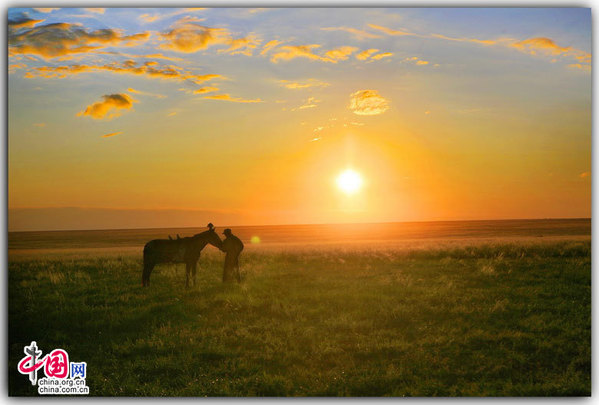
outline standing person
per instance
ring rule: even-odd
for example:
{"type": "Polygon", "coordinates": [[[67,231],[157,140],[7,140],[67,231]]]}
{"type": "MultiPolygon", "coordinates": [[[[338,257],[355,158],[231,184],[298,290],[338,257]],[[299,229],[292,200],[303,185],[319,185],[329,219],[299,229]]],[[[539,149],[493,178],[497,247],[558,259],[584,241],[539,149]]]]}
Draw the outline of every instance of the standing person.
{"type": "Polygon", "coordinates": [[[244,245],[239,238],[232,234],[231,229],[227,228],[223,233],[226,237],[223,241],[221,250],[226,253],[224,265],[223,282],[232,282],[234,277],[238,283],[241,281],[239,269],[239,263],[238,259],[240,254],[244,247],[244,245]]]}

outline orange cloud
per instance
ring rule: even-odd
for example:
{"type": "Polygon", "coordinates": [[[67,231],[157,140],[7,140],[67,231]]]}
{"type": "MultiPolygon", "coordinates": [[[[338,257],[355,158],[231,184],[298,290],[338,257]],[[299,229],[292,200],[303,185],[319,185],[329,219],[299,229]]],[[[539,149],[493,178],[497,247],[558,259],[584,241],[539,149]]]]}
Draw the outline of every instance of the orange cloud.
{"type": "Polygon", "coordinates": [[[500,41],[496,40],[483,40],[472,38],[459,38],[449,37],[444,35],[438,34],[431,34],[431,37],[439,39],[449,40],[450,41],[463,42],[467,42],[476,43],[484,45],[494,45],[498,43],[500,41]]]}
{"type": "Polygon", "coordinates": [[[388,57],[390,57],[394,54],[390,52],[386,52],[384,53],[380,53],[375,55],[370,58],[373,60],[379,60],[388,57]]]}
{"type": "Polygon", "coordinates": [[[404,31],[395,30],[385,27],[373,24],[368,24],[368,26],[372,28],[383,32],[389,35],[394,36],[416,36],[416,34],[404,31]]]}
{"type": "Polygon", "coordinates": [[[585,178],[590,176],[591,173],[587,171],[587,172],[580,173],[579,177],[581,178],[585,178]]]}
{"type": "Polygon", "coordinates": [[[356,58],[360,60],[366,60],[370,58],[371,56],[372,55],[379,51],[379,49],[368,49],[356,54],[356,58]]]}
{"type": "Polygon", "coordinates": [[[105,12],[105,8],[84,8],[86,11],[99,14],[104,14],[105,12]]]}
{"type": "MultiPolygon", "coordinates": [[[[17,20],[10,20],[8,21],[8,25],[9,31],[17,30],[23,28],[31,28],[38,24],[43,22],[45,21],[44,19],[38,20],[31,19],[24,17],[26,18],[21,18],[17,20]]],[[[10,40],[10,35],[9,38],[10,40]]]]}
{"type": "Polygon", "coordinates": [[[330,85],[329,83],[323,82],[316,79],[308,79],[307,81],[301,82],[294,82],[286,80],[279,80],[279,83],[284,87],[290,89],[302,89],[314,87],[326,87],[330,85]]]}
{"type": "Polygon", "coordinates": [[[122,134],[122,133],[120,130],[119,132],[115,132],[103,135],[102,134],[102,138],[112,137],[113,136],[122,134]]]}
{"type": "Polygon", "coordinates": [[[79,53],[86,53],[100,48],[125,44],[129,45],[133,42],[146,41],[151,33],[146,32],[130,35],[123,35],[120,31],[111,29],[101,29],[89,31],[79,25],[67,23],[53,23],[26,29],[34,23],[19,22],[20,24],[9,24],[10,28],[8,37],[9,55],[25,54],[36,55],[46,58],[52,58],[79,53]]]}
{"type": "Polygon", "coordinates": [[[168,32],[161,34],[161,38],[168,42],[159,47],[185,53],[192,53],[217,44],[227,44],[230,40],[229,32],[225,29],[221,28],[211,28],[198,24],[196,19],[192,18],[183,18],[174,24],[168,32]]]}
{"type": "Polygon", "coordinates": [[[132,88],[128,88],[127,91],[131,93],[143,95],[157,98],[159,99],[168,97],[166,95],[158,94],[140,91],[132,88]]]}
{"type": "Polygon", "coordinates": [[[255,48],[259,45],[261,41],[250,35],[250,36],[243,38],[233,39],[228,42],[230,48],[224,49],[220,49],[217,53],[227,53],[233,55],[238,54],[242,54],[247,56],[251,56],[255,48]]]}
{"type": "Polygon", "coordinates": [[[326,57],[331,59],[335,61],[342,60],[347,60],[351,54],[357,50],[359,48],[348,46],[344,46],[328,51],[325,54],[326,57]]]}
{"type": "Polygon", "coordinates": [[[568,52],[573,48],[569,47],[562,47],[557,45],[552,39],[544,37],[537,37],[528,39],[511,44],[511,46],[521,51],[534,55],[538,52],[542,52],[546,54],[555,55],[560,55],[568,52]]]}
{"type": "Polygon", "coordinates": [[[325,58],[321,56],[314,54],[312,50],[321,47],[317,44],[312,44],[310,45],[292,45],[284,46],[277,48],[277,52],[273,53],[270,60],[274,63],[276,63],[281,60],[285,61],[297,58],[305,58],[313,60],[318,60],[326,62],[330,62],[335,63],[335,60],[329,58],[325,58]]]}
{"type": "Polygon", "coordinates": [[[313,108],[317,107],[320,100],[318,100],[314,97],[309,97],[302,105],[296,108],[291,109],[291,111],[301,110],[304,109],[313,108]]]}
{"type": "Polygon", "coordinates": [[[327,27],[325,28],[321,28],[321,30],[328,31],[344,31],[353,34],[356,38],[360,39],[369,38],[381,38],[381,36],[376,34],[370,33],[369,32],[349,27],[327,27]]]}
{"type": "Polygon", "coordinates": [[[34,10],[43,13],[51,13],[53,11],[61,9],[59,8],[34,8],[34,10]]]}
{"type": "Polygon", "coordinates": [[[253,100],[238,98],[234,98],[230,96],[231,95],[224,93],[226,94],[219,94],[210,96],[206,96],[203,98],[207,99],[225,101],[235,102],[242,103],[257,103],[264,102],[260,99],[251,99],[253,100]]]}
{"type": "Polygon", "coordinates": [[[70,75],[74,75],[86,72],[103,71],[119,74],[123,74],[140,75],[149,78],[156,78],[168,80],[189,81],[199,85],[204,82],[217,78],[224,78],[224,76],[217,74],[198,75],[184,70],[176,66],[169,65],[163,66],[157,66],[151,62],[147,62],[142,65],[138,65],[134,60],[129,60],[122,63],[113,63],[105,65],[80,65],[58,66],[57,67],[49,66],[38,67],[28,72],[23,76],[26,78],[34,78],[38,77],[51,78],[64,78],[70,75]]]}
{"type": "Polygon", "coordinates": [[[264,45],[262,50],[260,53],[260,55],[264,55],[270,51],[273,48],[283,43],[283,41],[275,40],[271,40],[264,45]]]}
{"type": "Polygon", "coordinates": [[[430,63],[427,61],[419,59],[419,57],[413,56],[415,57],[406,58],[405,60],[409,62],[413,62],[417,65],[427,65],[430,63]]]}
{"type": "Polygon", "coordinates": [[[378,115],[383,113],[388,110],[388,101],[375,90],[360,90],[350,95],[350,100],[349,109],[357,115],[378,115]]]}
{"type": "Polygon", "coordinates": [[[203,87],[199,89],[193,91],[194,94],[202,94],[217,91],[220,89],[216,87],[206,86],[208,87],[203,87]]]}
{"type": "Polygon", "coordinates": [[[79,112],[76,116],[89,116],[94,119],[111,119],[119,116],[123,112],[121,110],[127,110],[133,108],[133,103],[138,102],[126,94],[111,94],[102,96],[102,101],[93,104],[89,106],[83,111],[79,112]]]}

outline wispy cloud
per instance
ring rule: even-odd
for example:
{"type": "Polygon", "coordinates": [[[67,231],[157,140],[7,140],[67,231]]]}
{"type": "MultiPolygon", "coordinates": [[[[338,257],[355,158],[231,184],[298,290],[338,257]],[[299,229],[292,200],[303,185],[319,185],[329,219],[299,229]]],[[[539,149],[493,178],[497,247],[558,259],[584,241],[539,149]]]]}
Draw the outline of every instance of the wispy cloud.
{"type": "Polygon", "coordinates": [[[128,110],[133,107],[133,103],[138,102],[126,94],[123,93],[119,94],[102,95],[102,101],[100,101],[88,106],[85,110],[78,113],[77,116],[89,116],[94,119],[111,119],[120,116],[122,112],[121,110],[128,110]]]}
{"type": "Polygon", "coordinates": [[[115,132],[106,134],[101,136],[102,138],[106,138],[122,134],[122,131],[118,131],[120,132],[115,132]]]}
{"type": "Polygon", "coordinates": [[[39,128],[43,128],[46,127],[47,124],[45,123],[35,123],[32,125],[39,128]]]}
{"type": "Polygon", "coordinates": [[[105,8],[85,8],[83,9],[89,12],[100,14],[104,14],[105,12],[105,8]]]}
{"type": "Polygon", "coordinates": [[[314,108],[318,106],[318,103],[322,100],[318,100],[314,97],[309,97],[301,106],[291,109],[291,111],[301,110],[305,109],[314,108]]]}
{"type": "Polygon", "coordinates": [[[506,40],[484,40],[473,38],[469,38],[451,37],[440,34],[431,34],[430,36],[433,38],[441,39],[450,41],[459,42],[468,42],[480,44],[485,45],[494,45],[504,41],[506,40]]]}
{"type": "Polygon", "coordinates": [[[590,176],[591,174],[591,172],[588,171],[580,173],[579,177],[582,178],[586,178],[590,176]]]}
{"type": "Polygon", "coordinates": [[[406,31],[396,30],[388,28],[383,26],[372,24],[368,24],[369,27],[374,29],[383,32],[388,35],[395,36],[416,36],[416,34],[406,31]]]}
{"type": "Polygon", "coordinates": [[[360,60],[366,60],[370,58],[371,56],[372,55],[379,51],[379,49],[373,49],[375,48],[371,49],[365,50],[357,54],[356,55],[355,57],[360,60]]]}
{"type": "Polygon", "coordinates": [[[388,101],[375,90],[361,90],[355,92],[350,95],[350,100],[349,109],[354,113],[358,115],[378,115],[383,113],[389,109],[388,101]]]}
{"type": "Polygon", "coordinates": [[[391,52],[385,52],[383,53],[379,53],[371,57],[372,60],[381,60],[381,59],[393,56],[393,53],[391,52]]]}
{"type": "Polygon", "coordinates": [[[54,23],[37,26],[33,26],[41,21],[29,20],[29,25],[25,25],[24,22],[13,24],[9,21],[9,33],[8,37],[9,55],[25,54],[36,55],[46,58],[53,58],[73,54],[90,52],[108,46],[129,45],[147,40],[150,35],[149,31],[131,35],[123,35],[119,30],[107,29],[89,30],[77,24],[63,23],[54,23]]]}
{"type": "Polygon", "coordinates": [[[208,86],[206,86],[192,91],[193,94],[203,94],[211,92],[219,91],[220,89],[216,87],[208,86]]]}
{"type": "Polygon", "coordinates": [[[415,57],[410,57],[405,59],[405,61],[412,63],[413,63],[420,66],[427,65],[429,64],[429,61],[423,60],[418,57],[414,56],[415,57]]]}
{"type": "Polygon", "coordinates": [[[343,60],[347,60],[352,53],[358,50],[358,48],[350,46],[344,46],[328,51],[325,54],[326,57],[331,59],[335,61],[343,60]]]}
{"type": "Polygon", "coordinates": [[[50,13],[56,10],[58,10],[61,8],[34,8],[35,11],[42,13],[50,13]]]}
{"type": "Polygon", "coordinates": [[[225,93],[226,94],[220,94],[208,96],[203,97],[206,99],[225,101],[235,102],[242,103],[257,103],[264,102],[260,99],[247,99],[231,97],[229,94],[225,93]]]}
{"type": "Polygon", "coordinates": [[[381,36],[376,34],[371,33],[366,31],[353,28],[349,27],[324,27],[326,28],[321,28],[321,30],[328,31],[344,31],[350,33],[358,39],[362,40],[363,39],[367,39],[381,38],[381,36]]]}
{"type": "Polygon", "coordinates": [[[321,87],[321,88],[330,86],[330,84],[316,79],[311,78],[304,81],[299,81],[279,80],[280,85],[286,88],[291,89],[303,89],[315,87],[321,87]]]}
{"type": "Polygon", "coordinates": [[[220,53],[251,55],[253,50],[260,44],[260,40],[250,34],[246,37],[234,38],[227,28],[219,28],[207,27],[198,23],[203,20],[194,17],[185,16],[181,19],[171,26],[167,32],[160,34],[161,39],[167,41],[159,46],[166,49],[184,53],[193,53],[215,45],[226,45],[230,48],[219,50],[220,53]]]}
{"type": "Polygon", "coordinates": [[[283,41],[275,40],[271,40],[264,45],[260,53],[260,55],[264,55],[270,51],[273,48],[283,43],[283,41]]]}
{"type": "Polygon", "coordinates": [[[117,74],[126,74],[143,76],[147,78],[152,78],[168,80],[189,81],[198,85],[204,82],[217,78],[224,79],[224,76],[217,74],[207,74],[203,75],[195,74],[173,65],[161,66],[150,61],[140,65],[131,59],[122,63],[112,63],[104,65],[88,65],[50,66],[37,67],[25,74],[24,78],[34,78],[38,77],[49,78],[64,78],[71,75],[75,75],[87,72],[101,71],[105,71],[117,74]]]}
{"type": "Polygon", "coordinates": [[[152,93],[136,90],[132,88],[128,88],[127,91],[131,93],[136,94],[153,97],[160,99],[168,97],[165,95],[152,93]]]}
{"type": "Polygon", "coordinates": [[[306,58],[312,60],[318,60],[326,62],[336,62],[329,58],[325,58],[314,53],[313,50],[321,47],[317,44],[311,44],[309,45],[288,45],[279,47],[272,55],[270,60],[274,63],[276,63],[282,60],[285,61],[291,60],[297,58],[306,58]]]}

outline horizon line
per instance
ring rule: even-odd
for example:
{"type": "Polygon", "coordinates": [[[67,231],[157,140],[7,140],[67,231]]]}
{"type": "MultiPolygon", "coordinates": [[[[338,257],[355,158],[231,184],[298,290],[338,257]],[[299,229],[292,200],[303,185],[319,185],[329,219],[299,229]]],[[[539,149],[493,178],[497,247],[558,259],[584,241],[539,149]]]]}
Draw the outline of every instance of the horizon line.
{"type": "MultiPolygon", "coordinates": [[[[349,222],[327,223],[301,223],[242,225],[231,225],[215,226],[215,228],[255,227],[273,227],[296,226],[328,226],[351,225],[375,225],[398,224],[431,223],[456,222],[483,222],[522,221],[547,221],[552,220],[556,221],[575,220],[592,220],[592,217],[545,217],[541,218],[512,218],[480,219],[456,219],[404,221],[365,222],[349,222]]],[[[118,228],[98,228],[76,229],[50,229],[28,230],[9,230],[7,225],[7,234],[14,233],[41,232],[71,232],[94,231],[114,231],[137,230],[183,229],[191,229],[204,228],[205,226],[164,227],[140,227],[118,228]]]]}

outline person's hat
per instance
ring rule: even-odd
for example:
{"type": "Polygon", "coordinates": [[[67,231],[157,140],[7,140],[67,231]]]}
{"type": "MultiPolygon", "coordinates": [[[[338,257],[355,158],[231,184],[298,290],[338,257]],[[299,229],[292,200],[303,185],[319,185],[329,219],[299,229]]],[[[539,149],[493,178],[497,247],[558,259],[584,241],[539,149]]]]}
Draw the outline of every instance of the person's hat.
{"type": "Polygon", "coordinates": [[[228,228],[224,230],[223,233],[223,234],[228,235],[232,233],[231,231],[232,230],[228,228]]]}

